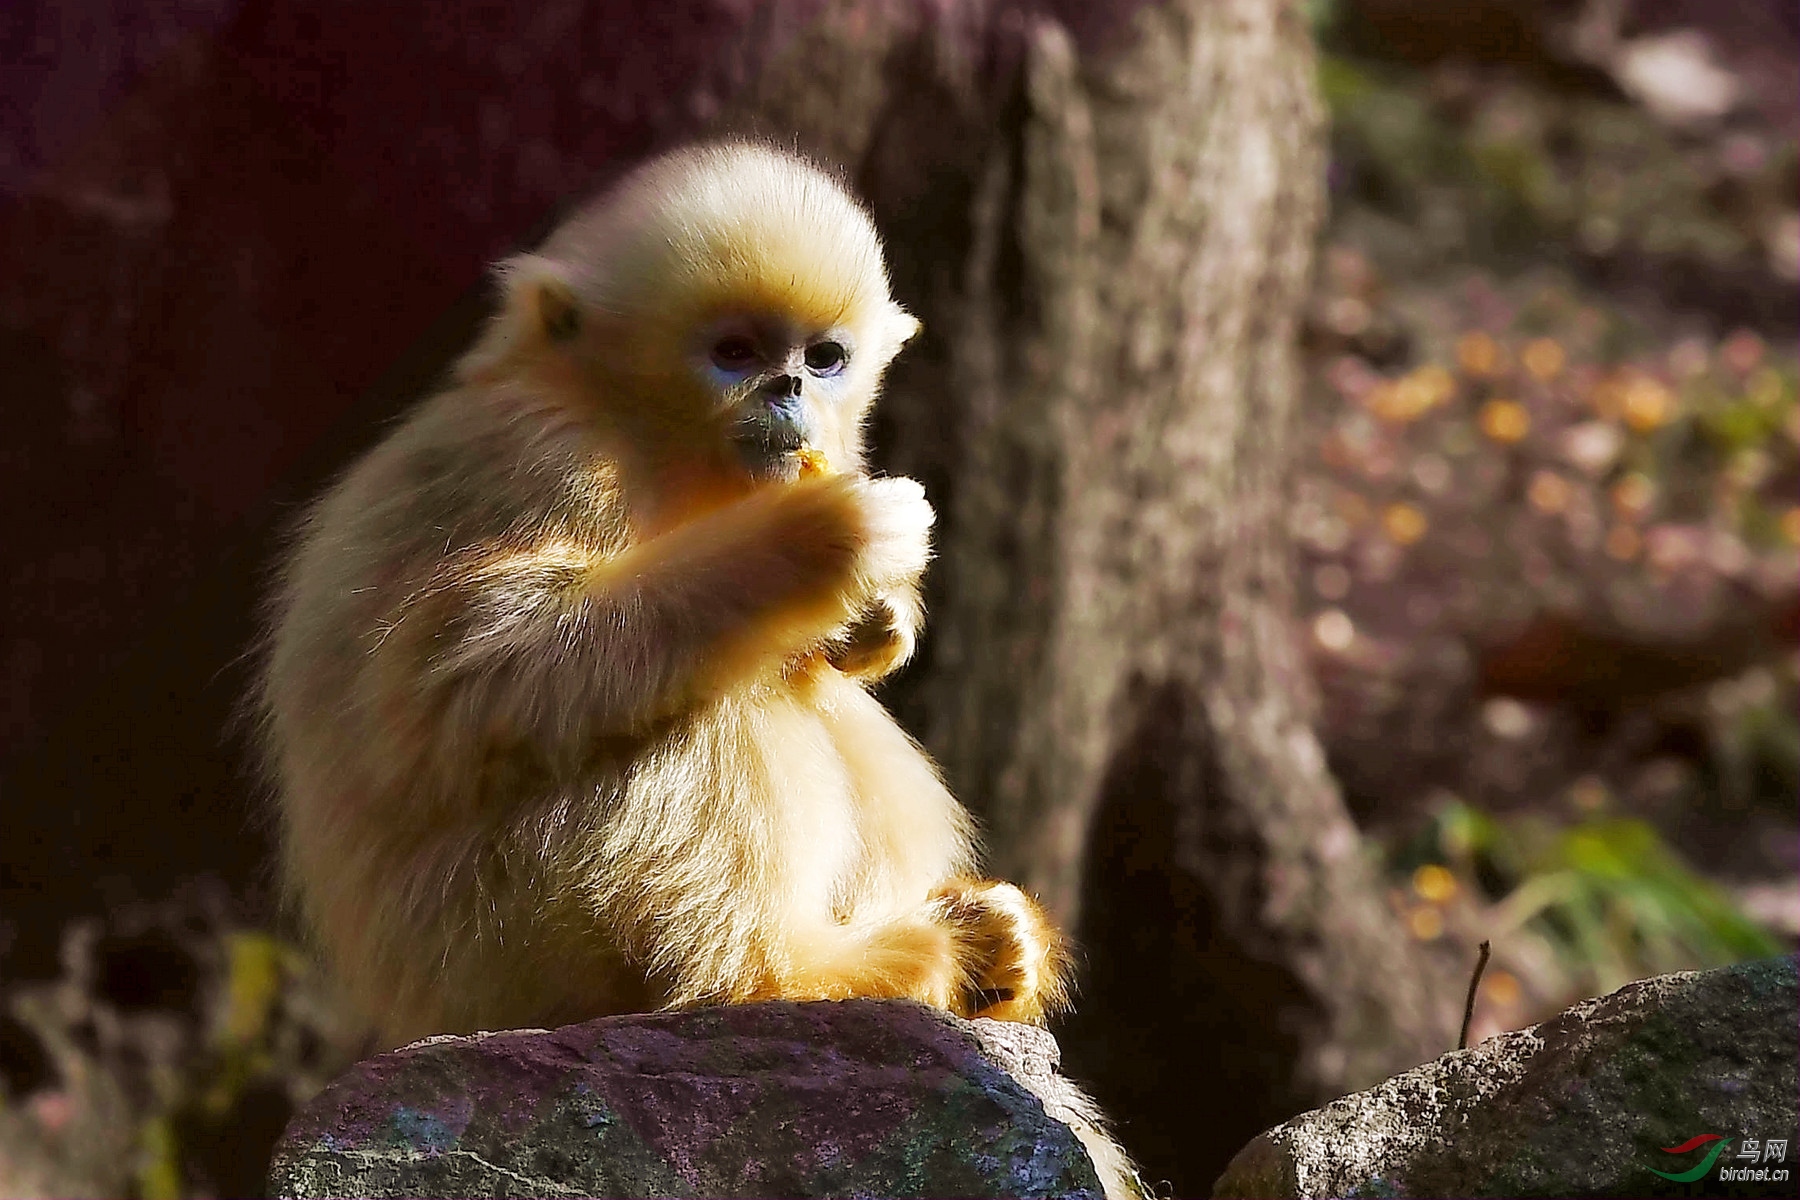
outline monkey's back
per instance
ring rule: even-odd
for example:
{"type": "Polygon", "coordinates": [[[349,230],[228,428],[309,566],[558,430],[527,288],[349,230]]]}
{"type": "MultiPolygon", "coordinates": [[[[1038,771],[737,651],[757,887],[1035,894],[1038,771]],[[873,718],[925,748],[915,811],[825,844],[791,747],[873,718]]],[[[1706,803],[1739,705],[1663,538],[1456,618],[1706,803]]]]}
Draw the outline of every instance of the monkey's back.
{"type": "Polygon", "coordinates": [[[285,883],[314,937],[353,1000],[398,1037],[462,1024],[486,1009],[536,1006],[528,978],[585,968],[620,979],[613,952],[589,939],[520,974],[497,971],[489,960],[496,927],[539,880],[504,845],[554,808],[549,764],[493,730],[470,728],[477,707],[458,700],[464,685],[441,655],[454,648],[453,630],[426,627],[440,617],[429,601],[455,563],[506,546],[548,543],[601,552],[625,533],[608,478],[571,422],[542,419],[525,398],[452,391],[425,403],[340,479],[308,512],[292,545],[271,605],[268,653],[261,694],[269,762],[280,806],[285,883]]]}

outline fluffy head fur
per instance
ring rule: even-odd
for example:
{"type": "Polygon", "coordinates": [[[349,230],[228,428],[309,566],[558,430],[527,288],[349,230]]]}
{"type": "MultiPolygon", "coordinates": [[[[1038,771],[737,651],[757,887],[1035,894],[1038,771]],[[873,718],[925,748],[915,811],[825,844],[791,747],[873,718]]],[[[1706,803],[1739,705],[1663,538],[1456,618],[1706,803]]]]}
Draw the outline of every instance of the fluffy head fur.
{"type": "Polygon", "coordinates": [[[783,307],[822,327],[854,322],[889,335],[883,362],[918,326],[891,298],[879,238],[865,211],[829,175],[788,155],[752,144],[699,147],[660,159],[629,177],[612,193],[578,213],[545,243],[539,260],[564,265],[559,272],[585,305],[642,326],[661,326],[677,336],[692,317],[718,307],[783,307]]]}

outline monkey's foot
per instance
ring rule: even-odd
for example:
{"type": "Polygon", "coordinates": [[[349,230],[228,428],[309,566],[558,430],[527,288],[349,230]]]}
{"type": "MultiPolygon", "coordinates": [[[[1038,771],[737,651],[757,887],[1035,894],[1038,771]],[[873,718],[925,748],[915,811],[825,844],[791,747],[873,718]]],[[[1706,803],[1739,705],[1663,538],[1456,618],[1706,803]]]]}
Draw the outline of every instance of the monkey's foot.
{"type": "Polygon", "coordinates": [[[970,987],[949,1007],[959,1015],[1035,1023],[1066,1006],[1070,959],[1065,940],[1036,901],[1016,886],[1005,882],[969,880],[948,884],[933,899],[943,907],[945,919],[957,932],[970,987]]]}

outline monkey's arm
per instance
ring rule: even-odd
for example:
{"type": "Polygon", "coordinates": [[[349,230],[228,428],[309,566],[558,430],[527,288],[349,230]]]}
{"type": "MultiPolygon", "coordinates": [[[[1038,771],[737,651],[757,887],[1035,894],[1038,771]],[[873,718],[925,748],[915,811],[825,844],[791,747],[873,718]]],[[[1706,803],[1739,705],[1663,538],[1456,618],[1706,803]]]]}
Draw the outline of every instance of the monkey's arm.
{"type": "Polygon", "coordinates": [[[771,487],[597,561],[565,543],[452,558],[408,605],[398,625],[415,631],[401,642],[425,654],[425,678],[461,688],[455,710],[520,733],[533,731],[551,740],[630,732],[715,694],[814,646],[855,619],[874,596],[903,586],[924,567],[931,513],[917,485],[907,480],[868,480],[845,476],[771,487]]]}

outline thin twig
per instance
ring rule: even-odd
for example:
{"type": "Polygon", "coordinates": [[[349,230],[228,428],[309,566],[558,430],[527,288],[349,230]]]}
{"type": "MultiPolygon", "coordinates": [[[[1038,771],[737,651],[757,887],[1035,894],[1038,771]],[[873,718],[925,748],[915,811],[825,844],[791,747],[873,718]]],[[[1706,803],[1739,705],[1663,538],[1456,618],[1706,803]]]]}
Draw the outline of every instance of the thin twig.
{"type": "Polygon", "coordinates": [[[1457,1050],[1466,1048],[1480,982],[1490,957],[1490,942],[1484,939],[1479,945],[1479,957],[1469,984],[1457,1050]]]}

